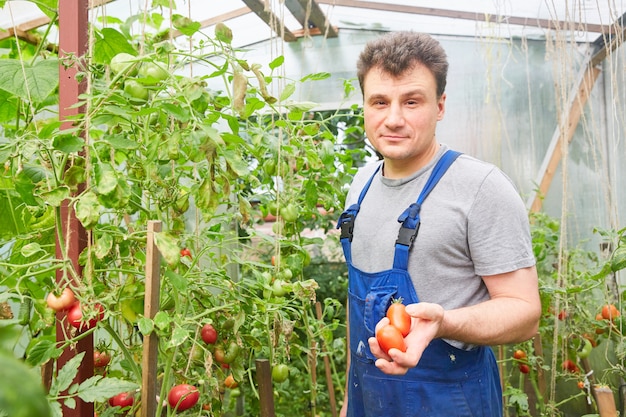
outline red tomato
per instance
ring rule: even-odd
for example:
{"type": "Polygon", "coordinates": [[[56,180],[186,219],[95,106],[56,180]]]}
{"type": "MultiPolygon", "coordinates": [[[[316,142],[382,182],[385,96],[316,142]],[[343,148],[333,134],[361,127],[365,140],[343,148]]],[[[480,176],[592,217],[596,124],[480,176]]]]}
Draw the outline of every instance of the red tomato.
{"type": "Polygon", "coordinates": [[[558,315],[558,319],[562,321],[568,318],[569,314],[566,310],[561,310],[558,315]]]}
{"type": "Polygon", "coordinates": [[[110,398],[108,402],[111,407],[118,407],[123,408],[132,406],[134,403],[134,392],[127,392],[125,393],[121,393],[114,396],[110,398]]]}
{"type": "Polygon", "coordinates": [[[201,332],[201,337],[204,342],[208,344],[215,344],[217,340],[218,336],[217,332],[213,326],[211,324],[207,323],[202,327],[201,332]]]}
{"type": "Polygon", "coordinates": [[[97,315],[91,317],[87,320],[84,320],[83,315],[83,311],[80,302],[73,305],[70,309],[67,314],[67,318],[71,326],[72,326],[82,331],[85,331],[91,329],[95,326],[97,322],[103,319],[104,315],[104,309],[102,305],[98,303],[94,305],[97,315]]]}
{"type": "Polygon", "coordinates": [[[620,312],[616,307],[615,305],[611,304],[607,304],[602,307],[601,314],[603,319],[612,321],[616,318],[620,316],[620,312]]]}
{"type": "Polygon", "coordinates": [[[376,332],[376,338],[382,350],[386,353],[388,353],[389,349],[394,348],[398,349],[405,353],[406,347],[403,336],[398,328],[389,324],[382,327],[376,332]]]}
{"type": "Polygon", "coordinates": [[[410,330],[411,324],[411,317],[406,311],[406,307],[401,303],[396,301],[391,304],[387,311],[386,315],[389,320],[391,325],[395,327],[399,330],[403,337],[407,336],[410,330]]]}
{"type": "Polygon", "coordinates": [[[191,251],[187,248],[184,248],[180,250],[180,256],[183,257],[187,257],[191,259],[192,257],[191,251]]]}
{"type": "Polygon", "coordinates": [[[571,361],[573,360],[566,359],[568,360],[563,361],[562,365],[562,369],[572,373],[576,373],[579,372],[579,369],[575,362],[571,361]]]}
{"type": "Polygon", "coordinates": [[[528,374],[530,372],[530,368],[529,365],[525,364],[520,364],[519,367],[520,372],[526,374],[528,374]]]}
{"type": "Polygon", "coordinates": [[[585,382],[583,381],[578,381],[577,384],[578,388],[582,390],[585,389],[585,382]]]}
{"type": "Polygon", "coordinates": [[[70,288],[66,287],[63,290],[60,296],[58,296],[52,292],[49,293],[46,299],[47,305],[55,311],[61,311],[69,309],[76,301],[75,296],[73,292],[70,288]]]}
{"type": "Polygon", "coordinates": [[[94,351],[94,367],[97,368],[101,368],[105,367],[110,363],[111,359],[110,354],[109,356],[106,352],[94,351]]]}
{"type": "Polygon", "coordinates": [[[195,386],[187,384],[182,384],[174,386],[169,392],[168,395],[168,402],[171,408],[175,409],[178,411],[183,411],[193,407],[198,401],[200,395],[198,390],[195,386]]]}
{"type": "Polygon", "coordinates": [[[525,359],[526,358],[526,354],[523,350],[519,349],[515,351],[513,355],[514,359],[519,360],[525,359]]]}

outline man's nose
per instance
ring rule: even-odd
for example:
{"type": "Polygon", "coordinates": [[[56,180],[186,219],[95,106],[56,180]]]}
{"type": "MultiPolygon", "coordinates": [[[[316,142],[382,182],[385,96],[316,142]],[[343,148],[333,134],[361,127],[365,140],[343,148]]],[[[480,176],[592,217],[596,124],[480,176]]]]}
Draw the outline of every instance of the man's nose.
{"type": "Polygon", "coordinates": [[[386,125],[391,128],[395,128],[401,126],[405,123],[405,120],[402,108],[399,104],[393,104],[389,106],[385,121],[386,125]]]}

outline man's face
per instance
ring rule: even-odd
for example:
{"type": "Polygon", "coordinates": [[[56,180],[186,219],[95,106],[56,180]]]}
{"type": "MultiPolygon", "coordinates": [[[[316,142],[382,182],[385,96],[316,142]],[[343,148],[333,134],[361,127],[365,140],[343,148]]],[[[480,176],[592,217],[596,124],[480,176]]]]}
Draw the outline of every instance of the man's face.
{"type": "Polygon", "coordinates": [[[436,123],[443,118],[445,110],[445,94],[438,98],[436,92],[436,81],[432,73],[423,65],[419,64],[400,76],[395,78],[377,68],[373,68],[364,78],[364,125],[367,136],[371,143],[385,157],[385,176],[396,174],[404,176],[408,175],[425,165],[434,155],[438,147],[435,137],[436,123]]]}

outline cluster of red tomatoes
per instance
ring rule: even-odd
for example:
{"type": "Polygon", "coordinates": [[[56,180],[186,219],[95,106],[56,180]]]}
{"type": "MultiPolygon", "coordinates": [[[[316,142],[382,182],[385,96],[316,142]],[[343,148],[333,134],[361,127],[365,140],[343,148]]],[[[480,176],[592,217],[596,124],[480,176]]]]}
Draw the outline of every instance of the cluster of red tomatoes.
{"type": "Polygon", "coordinates": [[[69,287],[65,287],[59,296],[52,292],[46,298],[47,305],[53,310],[57,312],[62,311],[67,311],[67,322],[73,327],[81,331],[89,330],[95,327],[97,323],[104,318],[104,307],[100,304],[96,302],[90,310],[83,309],[82,305],[76,298],[74,293],[69,287]]]}
{"type": "Polygon", "coordinates": [[[527,355],[525,351],[521,349],[517,349],[513,354],[513,357],[518,365],[519,370],[521,373],[528,374],[530,371],[530,367],[527,360],[527,355]]]}
{"type": "Polygon", "coordinates": [[[401,299],[398,299],[393,301],[387,311],[386,316],[389,320],[389,323],[379,328],[376,332],[376,338],[382,350],[386,353],[392,348],[394,348],[404,352],[406,351],[406,345],[404,339],[408,334],[411,327],[411,316],[406,312],[406,308],[401,299]]]}

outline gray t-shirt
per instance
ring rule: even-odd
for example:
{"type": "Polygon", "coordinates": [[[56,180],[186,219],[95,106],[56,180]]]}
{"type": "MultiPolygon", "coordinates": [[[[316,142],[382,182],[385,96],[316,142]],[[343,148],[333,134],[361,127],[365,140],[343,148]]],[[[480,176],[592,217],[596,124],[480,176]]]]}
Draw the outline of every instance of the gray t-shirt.
{"type": "MultiPolygon", "coordinates": [[[[496,166],[462,154],[450,167],[423,203],[420,213],[421,225],[409,257],[408,269],[420,301],[438,303],[447,310],[476,304],[490,297],[481,277],[508,272],[535,265],[529,230],[528,214],[520,196],[511,180],[496,166]]],[[[353,265],[365,272],[376,272],[392,268],[395,243],[400,225],[397,219],[408,206],[416,201],[436,162],[448,148],[443,144],[433,161],[410,177],[401,179],[384,178],[379,170],[366,195],[356,219],[352,244],[353,265]]],[[[364,166],[357,172],[347,197],[346,208],[356,202],[364,185],[381,161],[364,166]]]]}

